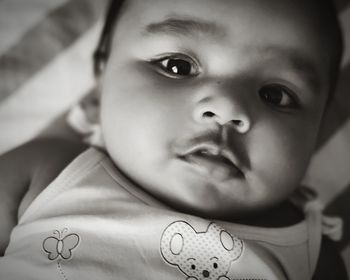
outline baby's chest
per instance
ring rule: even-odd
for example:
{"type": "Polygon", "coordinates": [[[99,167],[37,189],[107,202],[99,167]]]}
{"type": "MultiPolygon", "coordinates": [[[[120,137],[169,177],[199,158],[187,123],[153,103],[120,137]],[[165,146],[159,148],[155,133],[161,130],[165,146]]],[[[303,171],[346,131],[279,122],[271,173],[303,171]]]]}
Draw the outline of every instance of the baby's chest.
{"type": "Polygon", "coordinates": [[[118,211],[101,213],[97,215],[66,215],[44,218],[20,225],[14,231],[12,235],[12,241],[6,253],[9,258],[20,263],[30,261],[42,274],[51,279],[53,275],[60,275],[64,280],[75,279],[78,274],[80,279],[114,279],[116,275],[122,279],[196,279],[270,279],[285,279],[278,262],[274,262],[267,250],[255,242],[244,240],[215,223],[187,216],[163,214],[161,210],[153,212],[148,209],[131,208],[128,212],[121,206],[118,211]]]}

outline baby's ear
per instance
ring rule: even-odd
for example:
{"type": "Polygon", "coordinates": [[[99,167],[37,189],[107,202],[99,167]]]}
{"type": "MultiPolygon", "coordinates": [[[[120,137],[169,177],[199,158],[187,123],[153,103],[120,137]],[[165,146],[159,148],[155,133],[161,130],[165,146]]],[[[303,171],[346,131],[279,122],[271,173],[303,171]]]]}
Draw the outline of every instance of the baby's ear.
{"type": "Polygon", "coordinates": [[[86,117],[87,122],[93,125],[99,123],[100,107],[100,96],[99,89],[100,88],[96,87],[80,101],[80,105],[85,114],[85,119],[86,117]]]}
{"type": "Polygon", "coordinates": [[[71,108],[67,116],[67,121],[71,128],[73,128],[77,133],[81,134],[83,138],[85,143],[103,148],[104,144],[100,123],[100,102],[98,90],[95,89],[88,94],[77,104],[71,108]]]}
{"type": "Polygon", "coordinates": [[[220,233],[220,240],[223,247],[226,251],[230,252],[232,259],[231,261],[233,261],[237,260],[241,256],[243,252],[243,248],[244,244],[242,240],[239,238],[235,236],[233,236],[228,232],[224,230],[223,229],[220,233]]]}

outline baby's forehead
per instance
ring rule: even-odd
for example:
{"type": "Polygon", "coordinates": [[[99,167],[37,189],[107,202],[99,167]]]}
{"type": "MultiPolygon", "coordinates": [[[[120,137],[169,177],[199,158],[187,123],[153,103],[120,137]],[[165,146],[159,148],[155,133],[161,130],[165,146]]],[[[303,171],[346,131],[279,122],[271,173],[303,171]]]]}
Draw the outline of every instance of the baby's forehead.
{"type": "Polygon", "coordinates": [[[173,10],[174,11],[182,10],[184,12],[188,12],[189,15],[203,12],[202,7],[209,7],[212,12],[218,11],[223,12],[250,10],[251,16],[258,16],[259,13],[264,13],[275,14],[283,12],[292,13],[295,11],[300,12],[308,12],[308,17],[313,14],[317,14],[321,11],[326,12],[332,5],[332,0],[296,0],[292,1],[288,0],[272,0],[268,1],[254,0],[218,0],[214,1],[206,0],[131,0],[114,0],[115,2],[122,3],[125,12],[128,8],[133,8],[142,4],[143,9],[139,11],[152,10],[155,14],[164,12],[165,5],[169,11],[173,10]]]}
{"type": "MultiPolygon", "coordinates": [[[[124,16],[129,18],[129,24],[138,23],[143,20],[145,25],[153,21],[170,18],[177,14],[182,15],[189,20],[198,18],[209,19],[217,15],[215,19],[216,25],[224,26],[232,24],[242,27],[241,33],[258,30],[257,26],[264,27],[268,31],[271,22],[281,30],[285,30],[286,25],[292,26],[294,25],[296,33],[300,32],[304,29],[312,29],[314,37],[317,35],[324,38],[329,39],[328,35],[334,31],[330,26],[334,25],[334,15],[331,4],[332,0],[272,0],[268,1],[254,0],[218,0],[214,1],[208,0],[118,0],[113,1],[117,11],[118,22],[120,17],[124,16]]],[[[213,28],[213,25],[202,25],[205,29],[210,30],[219,35],[223,29],[213,28]]],[[[202,27],[197,23],[201,20],[194,20],[192,26],[202,27]]],[[[182,30],[185,34],[188,29],[184,28],[182,30]]],[[[107,24],[114,21],[107,19],[107,24]]],[[[173,30],[169,27],[165,32],[173,30]]],[[[110,10],[111,17],[115,16],[110,10]]],[[[306,45],[309,40],[304,41],[306,45]]],[[[271,28],[271,32],[276,31],[271,28]]]]}
{"type": "MultiPolygon", "coordinates": [[[[285,31],[287,27],[294,26],[295,32],[302,32],[303,30],[312,28],[314,35],[326,32],[324,27],[328,25],[327,12],[328,6],[322,3],[331,1],[325,0],[320,0],[320,3],[316,5],[314,0],[272,0],[268,1],[254,0],[218,0],[214,1],[208,0],[178,0],[174,1],[168,0],[128,0],[124,10],[133,11],[128,15],[131,22],[148,24],[153,21],[155,22],[176,17],[185,17],[189,23],[193,19],[192,27],[198,27],[197,30],[205,29],[209,30],[218,35],[222,34],[225,27],[233,25],[241,28],[241,32],[250,32],[256,30],[268,30],[272,23],[280,29],[285,31]],[[215,24],[209,25],[198,24],[206,20],[215,24]],[[215,28],[218,26],[222,28],[215,28]]],[[[178,29],[186,33],[186,27],[181,30],[174,24],[174,30],[178,29]]],[[[170,24],[169,27],[165,32],[172,31],[170,24]]],[[[273,28],[271,32],[276,31],[273,28]]],[[[204,34],[209,34],[209,31],[204,34]]]]}

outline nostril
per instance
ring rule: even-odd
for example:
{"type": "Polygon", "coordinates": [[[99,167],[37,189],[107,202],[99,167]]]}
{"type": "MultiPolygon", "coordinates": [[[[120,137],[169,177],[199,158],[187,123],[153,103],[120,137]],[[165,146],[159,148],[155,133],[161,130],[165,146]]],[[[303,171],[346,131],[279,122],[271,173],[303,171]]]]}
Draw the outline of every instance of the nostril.
{"type": "Polygon", "coordinates": [[[205,278],[208,278],[210,274],[209,271],[205,270],[204,269],[202,273],[205,278]]]}
{"type": "Polygon", "coordinates": [[[235,126],[240,127],[242,127],[244,125],[243,121],[239,120],[232,120],[232,122],[235,126]]]}

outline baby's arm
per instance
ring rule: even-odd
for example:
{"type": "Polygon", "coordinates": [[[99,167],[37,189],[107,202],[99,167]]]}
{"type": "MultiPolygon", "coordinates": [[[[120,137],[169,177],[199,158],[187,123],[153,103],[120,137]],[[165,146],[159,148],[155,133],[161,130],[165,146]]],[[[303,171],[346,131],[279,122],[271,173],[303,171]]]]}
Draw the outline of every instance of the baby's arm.
{"type": "Polygon", "coordinates": [[[21,215],[33,200],[59,173],[68,163],[86,148],[81,142],[64,139],[58,139],[46,138],[29,142],[5,154],[0,157],[0,254],[2,256],[8,244],[11,230],[17,223],[17,217],[21,215]]]}

